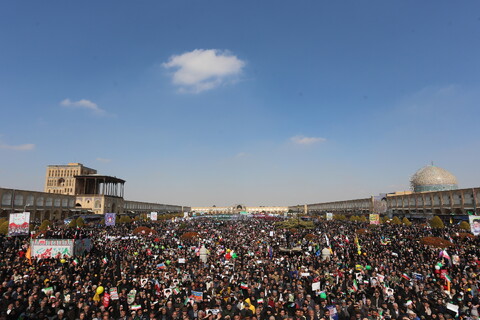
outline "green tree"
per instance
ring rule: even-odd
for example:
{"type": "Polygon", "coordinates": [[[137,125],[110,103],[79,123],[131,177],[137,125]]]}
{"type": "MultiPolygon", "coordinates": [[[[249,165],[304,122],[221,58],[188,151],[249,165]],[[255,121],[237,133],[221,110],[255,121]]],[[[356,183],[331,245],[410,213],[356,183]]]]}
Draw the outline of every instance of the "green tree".
{"type": "Polygon", "coordinates": [[[81,228],[85,226],[85,222],[83,218],[81,217],[80,217],[76,219],[76,226],[80,228],[81,228]]]}
{"type": "Polygon", "coordinates": [[[434,216],[430,222],[430,226],[433,228],[444,228],[445,226],[442,220],[438,216],[434,216]]]}
{"type": "Polygon", "coordinates": [[[132,221],[132,220],[128,215],[124,215],[120,217],[119,222],[120,223],[124,224],[131,223],[132,221]]]}
{"type": "Polygon", "coordinates": [[[8,233],[8,221],[4,221],[0,226],[0,234],[7,235],[8,233]]]}
{"type": "Polygon", "coordinates": [[[411,226],[412,224],[407,217],[405,217],[402,219],[402,223],[407,226],[411,226]]]}
{"type": "Polygon", "coordinates": [[[391,223],[395,225],[398,225],[402,224],[401,220],[397,217],[399,216],[395,216],[391,221],[391,223]]]}
{"type": "Polygon", "coordinates": [[[367,222],[367,219],[365,215],[362,215],[358,217],[358,221],[361,222],[367,222]]]}
{"type": "Polygon", "coordinates": [[[471,229],[469,222],[465,221],[462,221],[460,224],[459,228],[467,231],[470,231],[471,229]]]}
{"type": "Polygon", "coordinates": [[[46,231],[50,225],[51,224],[49,220],[43,220],[40,226],[39,227],[39,231],[46,231]]]}

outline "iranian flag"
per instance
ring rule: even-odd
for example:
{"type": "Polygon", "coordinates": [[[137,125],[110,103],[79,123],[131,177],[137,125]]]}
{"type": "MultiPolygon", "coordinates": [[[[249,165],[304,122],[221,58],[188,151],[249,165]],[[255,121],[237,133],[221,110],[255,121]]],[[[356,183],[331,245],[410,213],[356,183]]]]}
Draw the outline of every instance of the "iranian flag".
{"type": "Polygon", "coordinates": [[[411,278],[405,273],[404,273],[400,276],[403,276],[401,277],[407,280],[407,281],[411,281],[411,278]]]}
{"type": "Polygon", "coordinates": [[[177,287],[176,286],[173,290],[174,294],[179,294],[180,292],[179,288],[177,287]]]}
{"type": "Polygon", "coordinates": [[[78,259],[75,258],[72,263],[74,266],[77,266],[79,263],[78,259]]]}
{"type": "Polygon", "coordinates": [[[356,292],[358,291],[358,284],[355,278],[353,281],[353,291],[356,292]]]}
{"type": "Polygon", "coordinates": [[[243,282],[240,284],[240,288],[243,289],[248,289],[248,285],[243,282]]]}
{"type": "Polygon", "coordinates": [[[102,260],[103,263],[106,264],[107,264],[108,261],[106,257],[105,256],[102,260]]]}
{"type": "Polygon", "coordinates": [[[258,300],[257,298],[257,302],[260,304],[263,304],[264,303],[264,299],[263,298],[259,298],[258,300]]]}
{"type": "Polygon", "coordinates": [[[444,274],[444,279],[448,282],[450,283],[451,282],[451,278],[448,274],[444,274]]]}
{"type": "Polygon", "coordinates": [[[446,250],[442,250],[439,255],[439,257],[444,258],[449,260],[451,259],[447,251],[446,250]]]}
{"type": "Polygon", "coordinates": [[[132,310],[140,310],[141,309],[141,305],[133,305],[129,308],[132,310]]]}

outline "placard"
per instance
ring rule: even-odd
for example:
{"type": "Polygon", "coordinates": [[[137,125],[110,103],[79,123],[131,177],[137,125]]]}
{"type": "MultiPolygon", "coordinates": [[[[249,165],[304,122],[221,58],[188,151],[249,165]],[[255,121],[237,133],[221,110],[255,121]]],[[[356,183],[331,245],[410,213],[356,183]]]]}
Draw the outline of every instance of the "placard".
{"type": "Polygon", "coordinates": [[[480,216],[475,216],[471,215],[473,216],[469,216],[469,220],[471,229],[471,232],[476,236],[480,235],[480,216]]]}
{"type": "Polygon", "coordinates": [[[158,213],[156,212],[151,212],[150,215],[150,219],[153,221],[157,221],[158,217],[158,213]]]}
{"type": "Polygon", "coordinates": [[[9,236],[13,236],[28,235],[29,233],[30,212],[23,212],[21,213],[11,213],[9,217],[8,234],[9,236]]]}
{"type": "Polygon", "coordinates": [[[31,241],[31,256],[43,259],[61,257],[69,257],[73,256],[74,239],[35,239],[31,241]]]}
{"type": "Polygon", "coordinates": [[[369,214],[369,218],[370,224],[379,225],[380,223],[380,218],[379,214],[369,214]]]}
{"type": "Polygon", "coordinates": [[[108,226],[115,226],[116,222],[116,213],[105,213],[105,225],[108,226]]]}

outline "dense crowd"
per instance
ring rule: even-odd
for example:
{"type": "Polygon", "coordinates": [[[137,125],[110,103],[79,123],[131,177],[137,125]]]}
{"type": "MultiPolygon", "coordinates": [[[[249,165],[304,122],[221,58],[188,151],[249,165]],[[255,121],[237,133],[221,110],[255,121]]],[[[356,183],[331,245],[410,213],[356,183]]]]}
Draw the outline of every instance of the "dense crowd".
{"type": "Polygon", "coordinates": [[[384,224],[373,228],[364,223],[339,221],[318,221],[313,229],[281,229],[270,221],[251,219],[223,221],[210,218],[200,218],[163,222],[139,222],[108,227],[99,225],[80,228],[53,227],[39,237],[54,239],[92,239],[91,251],[79,256],[60,256],[38,259],[27,255],[29,241],[28,237],[0,238],[0,319],[106,319],[211,320],[215,319],[236,320],[409,319],[479,319],[479,238],[456,237],[460,231],[454,227],[432,229],[424,225],[405,226],[384,224]],[[419,239],[425,236],[436,236],[453,242],[453,246],[445,249],[420,244],[419,239]],[[151,228],[155,232],[132,233],[140,225],[151,228]]]}

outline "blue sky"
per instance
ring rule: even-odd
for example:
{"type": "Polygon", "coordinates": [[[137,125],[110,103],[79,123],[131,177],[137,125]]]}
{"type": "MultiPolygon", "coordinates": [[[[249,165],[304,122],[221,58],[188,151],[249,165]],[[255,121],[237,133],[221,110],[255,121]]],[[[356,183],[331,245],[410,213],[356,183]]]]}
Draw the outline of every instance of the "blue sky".
{"type": "Polygon", "coordinates": [[[461,187],[477,187],[480,181],[478,120],[480,115],[480,4],[477,0],[458,3],[447,1],[150,1],[13,1],[0,3],[0,106],[3,121],[0,130],[0,186],[42,191],[46,165],[80,162],[101,172],[126,179],[126,199],[189,205],[289,205],[367,197],[373,194],[407,189],[410,175],[431,161],[455,174],[461,187]]]}

